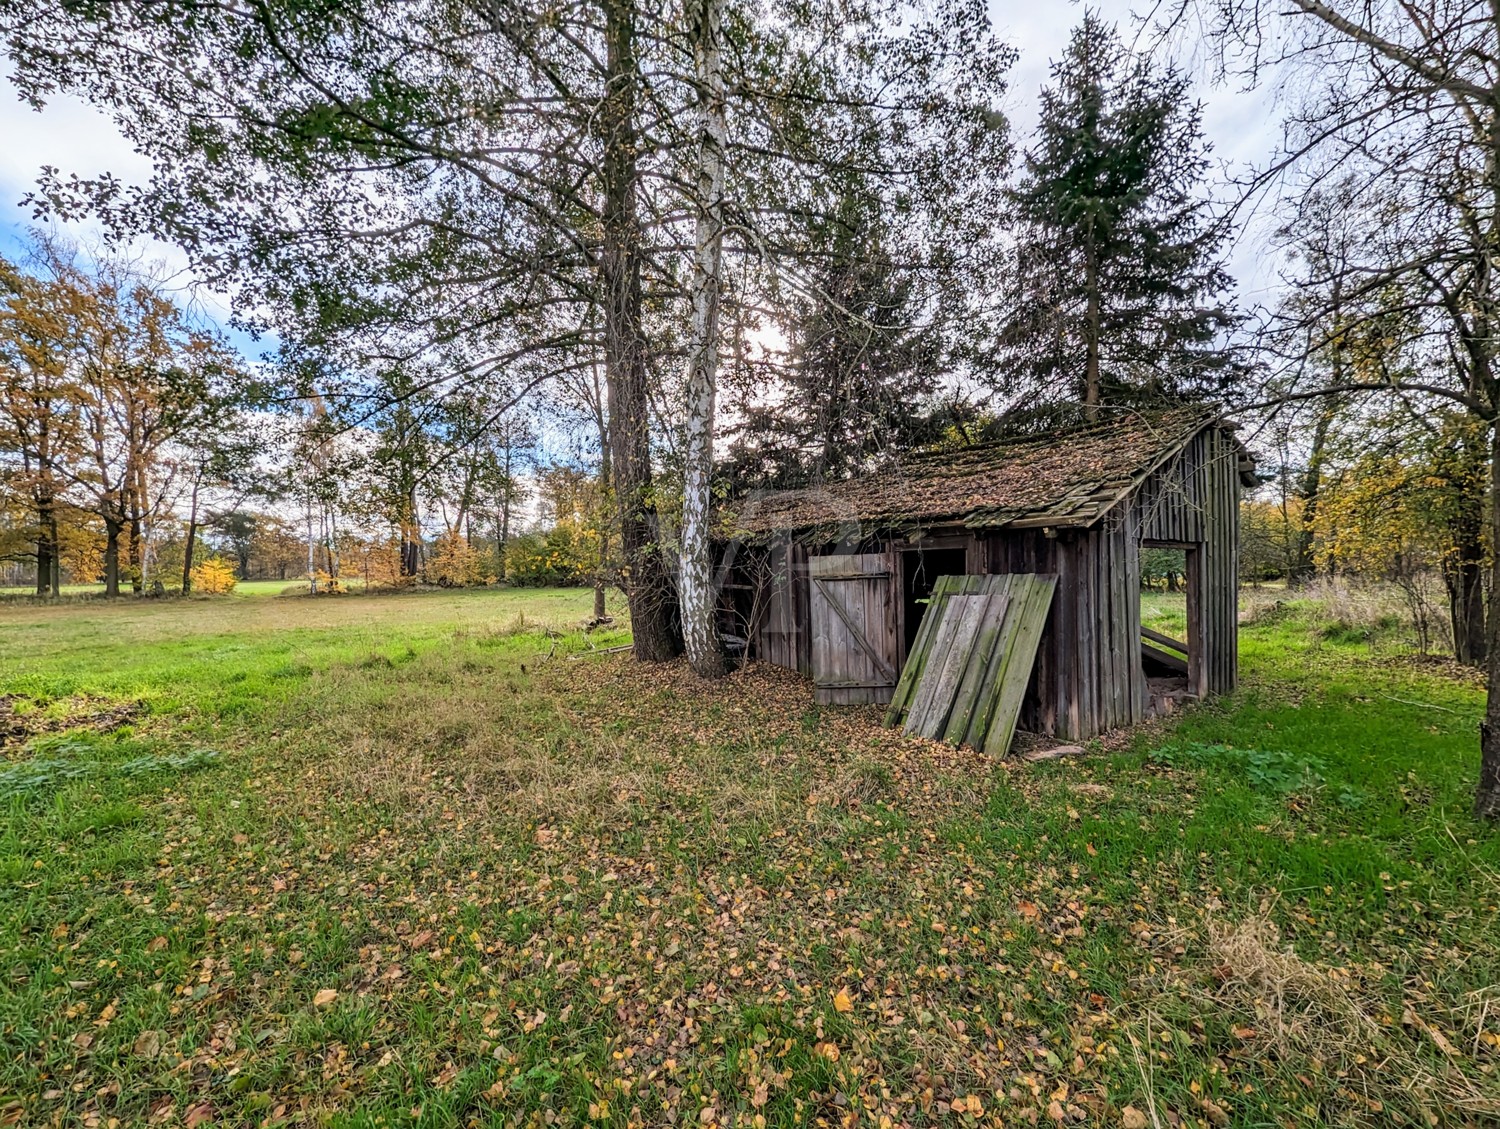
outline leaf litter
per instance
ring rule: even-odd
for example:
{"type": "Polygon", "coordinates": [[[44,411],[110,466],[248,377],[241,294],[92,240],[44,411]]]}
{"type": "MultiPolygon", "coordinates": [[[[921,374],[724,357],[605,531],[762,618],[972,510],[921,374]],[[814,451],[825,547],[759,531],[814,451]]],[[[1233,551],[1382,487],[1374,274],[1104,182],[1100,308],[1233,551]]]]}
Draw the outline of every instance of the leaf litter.
{"type": "MultiPolygon", "coordinates": [[[[644,1125],[1225,1124],[1277,1110],[1341,1125],[1420,1123],[1433,1111],[1455,1124],[1478,1124],[1494,1110],[1492,1011],[1442,1037],[1390,1015],[1389,993],[1360,1008],[1375,1028],[1344,1022],[1347,1056],[1316,1045],[1318,994],[1296,994],[1292,964],[1247,965],[1245,941],[1214,931],[1219,892],[1186,883],[1175,859],[1132,860],[1127,898],[1094,850],[1069,849],[1060,830],[1023,840],[1015,813],[1051,805],[1060,827],[1104,841],[1119,785],[1078,790],[1049,775],[882,729],[877,709],[819,709],[794,674],[752,666],[708,690],[679,664],[647,669],[615,656],[518,673],[501,665],[359,672],[364,699],[350,709],[347,686],[315,679],[276,739],[235,760],[243,807],[206,804],[214,781],[186,778],[159,801],[163,832],[149,874],[84,879],[95,906],[49,947],[57,971],[36,981],[62,1018],[45,1038],[49,1062],[20,1108],[37,1121],[288,1124],[362,1107],[397,1121],[644,1125]],[[1381,1042],[1411,1056],[1399,1080],[1369,1065],[1381,1042]],[[132,1086],[111,1089],[112,1063],[133,1051],[132,1086]],[[1438,1105],[1438,1083],[1468,1104],[1438,1105]],[[82,1030],[96,1041],[84,1055],[71,1040],[82,1030]]],[[[1128,818],[1193,804],[1193,775],[1160,765],[1128,818]]],[[[1306,975],[1383,982],[1380,952],[1306,975]]],[[[1409,1006],[1441,1020],[1433,991],[1406,987],[1409,1006]]]]}

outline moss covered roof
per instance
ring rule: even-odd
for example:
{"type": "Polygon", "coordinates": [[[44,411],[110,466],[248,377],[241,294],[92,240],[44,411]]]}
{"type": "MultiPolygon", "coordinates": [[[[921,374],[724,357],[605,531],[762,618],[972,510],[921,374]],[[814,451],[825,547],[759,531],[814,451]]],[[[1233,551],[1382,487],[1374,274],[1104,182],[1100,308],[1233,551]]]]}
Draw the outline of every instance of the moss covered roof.
{"type": "MultiPolygon", "coordinates": [[[[1104,422],[1010,441],[934,451],[906,457],[892,467],[847,480],[806,488],[744,497],[731,504],[724,515],[729,533],[738,536],[840,529],[852,524],[876,528],[956,523],[973,528],[1024,527],[1076,527],[1090,525],[1130,493],[1148,475],[1183,449],[1199,432],[1220,422],[1217,412],[1196,406],[1151,412],[1123,412],[1104,422]]],[[[1248,456],[1243,456],[1240,471],[1249,472],[1248,456]]]]}

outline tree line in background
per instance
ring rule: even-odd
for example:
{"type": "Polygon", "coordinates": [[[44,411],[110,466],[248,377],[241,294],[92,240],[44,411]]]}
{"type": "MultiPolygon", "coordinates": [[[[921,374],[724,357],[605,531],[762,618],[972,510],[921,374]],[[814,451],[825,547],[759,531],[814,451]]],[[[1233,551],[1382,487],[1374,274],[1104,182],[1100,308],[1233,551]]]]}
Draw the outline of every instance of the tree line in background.
{"type": "MultiPolygon", "coordinates": [[[[594,579],[627,592],[638,659],[686,654],[701,675],[723,671],[710,573],[713,503],[722,493],[843,478],[925,445],[972,442],[1182,399],[1222,400],[1257,421],[1256,441],[1274,450],[1272,494],[1247,513],[1247,558],[1260,574],[1348,570],[1392,578],[1441,577],[1461,659],[1488,664],[1491,685],[1478,810],[1500,815],[1500,593],[1492,535],[1499,506],[1493,267],[1500,259],[1500,16],[1480,0],[1453,0],[1439,21],[1408,4],[1173,0],[1130,46],[1098,16],[1086,13],[1041,94],[1038,128],[1019,153],[1000,104],[1012,58],[978,3],[586,0],[536,10],[521,1],[76,5],[21,0],[0,16],[16,85],[37,105],[64,91],[101,105],[156,166],[144,187],[46,173],[31,201],[45,215],[95,215],[117,236],[154,235],[184,248],[198,277],[232,294],[244,324],[276,333],[278,411],[293,454],[281,495],[306,524],[307,570],[343,575],[354,533],[388,528],[400,576],[468,564],[489,538],[493,574],[508,566],[494,522],[505,427],[551,433],[564,418],[588,470],[594,579]],[[1284,145],[1218,202],[1188,78],[1167,61],[1187,35],[1224,77],[1283,94],[1284,145]],[[1288,217],[1272,242],[1286,264],[1282,301],[1248,320],[1234,307],[1222,258],[1240,205],[1275,198],[1288,217]]],[[[114,478],[75,482],[111,528],[121,526],[114,478]]]]}
{"type": "MultiPolygon", "coordinates": [[[[162,520],[183,511],[190,527],[201,519],[197,501],[206,482],[233,483],[246,449],[233,430],[237,405],[254,392],[242,378],[238,359],[217,335],[196,326],[153,280],[122,262],[84,263],[69,245],[41,237],[34,244],[30,270],[0,259],[0,514],[0,555],[33,559],[36,593],[57,595],[63,577],[103,581],[107,594],[118,595],[123,583],[140,592],[153,565],[162,566],[162,520]]],[[[192,587],[194,561],[190,547],[174,564],[183,590],[192,587]]]]}
{"type": "Polygon", "coordinates": [[[307,580],[330,591],[356,580],[367,588],[422,583],[457,586],[506,580],[524,585],[603,583],[615,567],[607,508],[594,472],[579,465],[541,463],[537,437],[524,415],[490,419],[477,398],[427,396],[399,377],[386,404],[353,421],[332,416],[320,399],[292,400],[290,410],[218,334],[187,313],[153,271],[115,257],[84,257],[75,246],[38,232],[23,264],[0,261],[0,560],[10,581],[27,583],[39,595],[59,595],[63,584],[102,584],[104,594],[225,591],[231,579],[307,580]]]}

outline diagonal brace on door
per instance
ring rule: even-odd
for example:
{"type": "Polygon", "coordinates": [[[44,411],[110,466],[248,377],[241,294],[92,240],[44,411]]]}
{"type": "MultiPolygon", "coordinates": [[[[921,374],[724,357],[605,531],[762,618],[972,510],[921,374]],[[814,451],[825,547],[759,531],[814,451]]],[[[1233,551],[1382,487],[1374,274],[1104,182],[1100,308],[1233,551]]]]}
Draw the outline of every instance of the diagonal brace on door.
{"type": "MultiPolygon", "coordinates": [[[[825,582],[825,578],[814,578],[813,582],[822,593],[825,599],[846,627],[849,633],[875,665],[876,672],[892,686],[898,681],[896,673],[886,660],[874,650],[866,638],[862,627],[856,625],[841,601],[836,598],[825,582]]],[[[861,574],[841,579],[850,580],[856,579],[861,580],[875,579],[885,574],[861,574]]]]}

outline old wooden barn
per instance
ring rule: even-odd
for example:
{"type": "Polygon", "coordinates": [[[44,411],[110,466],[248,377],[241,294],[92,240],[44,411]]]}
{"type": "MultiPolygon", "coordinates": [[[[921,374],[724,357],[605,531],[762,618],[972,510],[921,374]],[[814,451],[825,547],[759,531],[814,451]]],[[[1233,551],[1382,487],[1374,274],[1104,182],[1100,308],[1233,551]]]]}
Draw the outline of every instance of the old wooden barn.
{"type": "Polygon", "coordinates": [[[1073,741],[1135,723],[1178,693],[1199,696],[1228,691],[1236,682],[1238,505],[1240,488],[1253,482],[1253,466],[1231,425],[1197,408],[1119,415],[1099,424],[1011,442],[923,454],[879,472],[829,485],[741,499],[727,516],[725,627],[747,639],[750,657],[809,674],[819,702],[882,703],[890,700],[938,576],[1021,573],[1056,577],[1056,588],[1021,708],[1021,728],[1073,741]],[[1141,627],[1141,551],[1148,546],[1182,550],[1187,601],[1188,638],[1176,641],[1141,627]]]}

